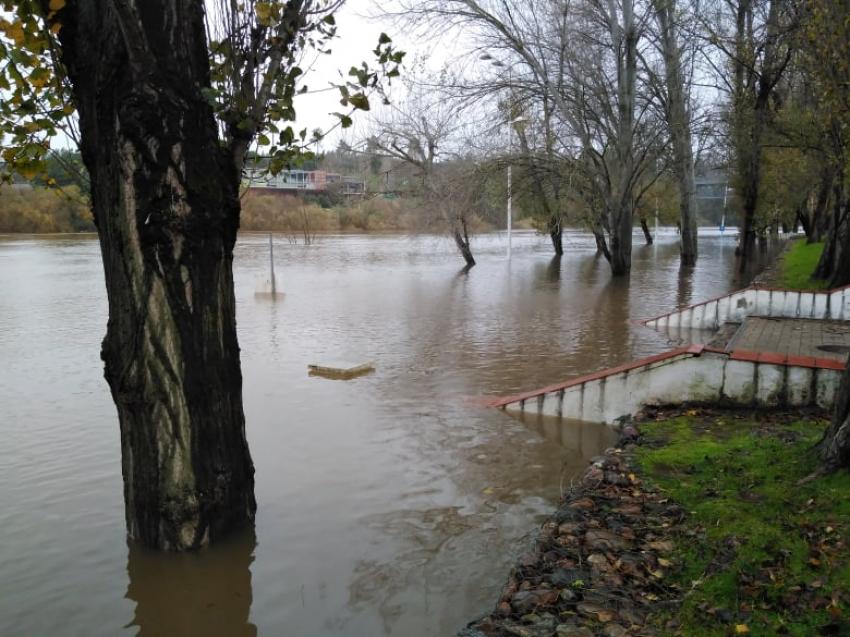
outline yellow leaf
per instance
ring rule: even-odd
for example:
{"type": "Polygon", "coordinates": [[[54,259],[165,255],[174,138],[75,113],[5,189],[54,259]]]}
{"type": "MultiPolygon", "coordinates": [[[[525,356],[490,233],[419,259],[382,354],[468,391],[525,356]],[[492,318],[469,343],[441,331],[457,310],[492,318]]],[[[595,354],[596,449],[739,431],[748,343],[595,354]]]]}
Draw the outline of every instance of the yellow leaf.
{"type": "Polygon", "coordinates": [[[62,28],[62,24],[57,22],[55,22],[50,26],[50,31],[55,35],[59,33],[62,28]]]}
{"type": "Polygon", "coordinates": [[[49,0],[49,9],[52,13],[60,10],[66,6],[66,0],[49,0]]]}
{"type": "Polygon", "coordinates": [[[272,13],[272,5],[267,2],[261,2],[257,4],[255,8],[258,20],[261,24],[268,24],[270,21],[272,13]]]}
{"type": "Polygon", "coordinates": [[[39,169],[38,165],[34,164],[22,164],[15,167],[16,171],[26,180],[31,180],[35,178],[39,173],[39,169]]]}
{"type": "Polygon", "coordinates": [[[5,29],[6,35],[14,41],[17,46],[22,46],[24,43],[26,38],[23,27],[22,22],[15,22],[5,29]]]}
{"type": "Polygon", "coordinates": [[[750,630],[746,624],[736,624],[735,629],[735,633],[739,635],[748,634],[749,634],[750,630]]]}

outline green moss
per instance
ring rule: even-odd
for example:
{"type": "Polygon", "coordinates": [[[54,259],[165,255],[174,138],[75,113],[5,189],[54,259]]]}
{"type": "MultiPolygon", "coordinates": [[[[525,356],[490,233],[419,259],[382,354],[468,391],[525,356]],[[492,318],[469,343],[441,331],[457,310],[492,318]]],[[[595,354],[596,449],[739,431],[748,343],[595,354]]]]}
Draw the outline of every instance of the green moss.
{"type": "Polygon", "coordinates": [[[657,619],[662,628],[670,618],[678,620],[680,627],[669,634],[717,636],[732,634],[736,624],[746,624],[752,636],[817,634],[821,627],[832,624],[830,634],[850,635],[850,623],[841,625],[850,612],[850,472],[839,473],[798,484],[816,468],[818,460],[813,448],[823,433],[824,421],[767,422],[727,415],[706,417],[694,415],[643,425],[646,442],[638,451],[638,459],[647,479],[690,512],[676,539],[677,552],[669,581],[682,589],[683,601],[676,612],[657,619]]]}
{"type": "Polygon", "coordinates": [[[826,281],[811,278],[814,272],[824,248],[823,242],[809,244],[802,240],[796,240],[789,250],[784,253],[780,266],[780,283],[782,287],[793,289],[825,289],[828,285],[826,281]]]}

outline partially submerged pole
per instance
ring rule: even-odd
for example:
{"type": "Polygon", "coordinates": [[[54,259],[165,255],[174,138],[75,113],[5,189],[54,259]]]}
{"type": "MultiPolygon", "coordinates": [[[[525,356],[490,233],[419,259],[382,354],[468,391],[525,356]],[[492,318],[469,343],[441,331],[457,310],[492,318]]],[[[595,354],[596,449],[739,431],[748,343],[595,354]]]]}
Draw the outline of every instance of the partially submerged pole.
{"type": "Polygon", "coordinates": [[[272,233],[269,233],[270,259],[270,272],[271,292],[272,296],[276,294],[276,285],[274,267],[273,239],[272,233]]]}

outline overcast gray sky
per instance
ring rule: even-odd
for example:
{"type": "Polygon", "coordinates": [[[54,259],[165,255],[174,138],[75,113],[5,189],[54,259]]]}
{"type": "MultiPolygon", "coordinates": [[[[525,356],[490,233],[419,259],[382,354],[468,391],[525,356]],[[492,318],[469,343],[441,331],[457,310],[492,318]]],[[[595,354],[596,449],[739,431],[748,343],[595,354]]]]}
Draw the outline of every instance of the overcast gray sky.
{"type": "MultiPolygon", "coordinates": [[[[335,90],[312,92],[318,89],[327,89],[329,82],[340,80],[340,71],[345,75],[351,67],[365,61],[373,66],[374,58],[372,50],[376,47],[380,33],[384,32],[392,38],[394,46],[406,52],[405,62],[410,65],[416,57],[424,56],[428,58],[426,66],[430,69],[437,70],[461,48],[456,41],[426,40],[395,24],[391,18],[380,16],[380,8],[392,5],[392,0],[348,0],[337,15],[338,37],[332,42],[332,54],[319,56],[304,80],[311,92],[297,97],[296,106],[296,132],[306,127],[311,132],[315,127],[326,131],[338,120],[329,113],[345,111],[339,103],[339,93],[335,90]]],[[[362,138],[368,129],[369,115],[358,111],[354,118],[354,127],[345,131],[338,128],[329,134],[320,147],[326,151],[335,148],[341,138],[352,144],[362,138]]],[[[404,92],[400,81],[394,80],[391,93],[396,99],[404,92]]],[[[381,111],[380,99],[376,96],[372,101],[373,111],[381,111]]]]}
{"type": "MultiPolygon", "coordinates": [[[[390,36],[397,47],[407,52],[410,59],[414,53],[415,45],[400,34],[390,20],[370,17],[378,14],[372,0],[349,0],[337,15],[338,36],[331,44],[332,54],[319,56],[305,77],[304,83],[309,87],[310,93],[298,96],[296,101],[297,125],[296,130],[320,128],[325,132],[338,121],[330,113],[347,111],[339,103],[339,94],[337,90],[326,90],[331,82],[339,82],[341,73],[345,76],[351,66],[357,66],[364,61],[372,65],[374,58],[372,51],[378,43],[379,36],[383,31],[390,36]]],[[[322,143],[322,148],[327,151],[335,147],[341,135],[349,137],[363,129],[368,116],[363,113],[356,113],[354,131],[344,133],[338,129],[330,134],[322,143]]]]}

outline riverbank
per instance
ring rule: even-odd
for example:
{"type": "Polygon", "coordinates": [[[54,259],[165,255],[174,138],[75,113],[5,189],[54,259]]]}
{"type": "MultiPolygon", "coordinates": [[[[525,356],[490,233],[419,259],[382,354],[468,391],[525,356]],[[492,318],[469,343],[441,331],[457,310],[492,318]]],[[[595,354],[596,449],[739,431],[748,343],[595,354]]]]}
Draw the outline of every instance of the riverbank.
{"type": "Polygon", "coordinates": [[[812,278],[824,248],[824,242],[808,243],[804,237],[799,237],[789,242],[773,264],[767,268],[756,278],[755,283],[765,287],[772,287],[795,290],[824,290],[828,288],[828,281],[812,278]]]}
{"type": "Polygon", "coordinates": [[[730,412],[700,409],[680,412],[648,411],[637,424],[626,427],[620,445],[594,461],[551,518],[543,526],[532,550],[518,561],[493,612],[459,633],[463,636],[576,637],[642,635],[774,635],[849,634],[850,626],[844,618],[850,610],[850,548],[846,540],[850,524],[850,474],[837,474],[798,484],[818,466],[814,446],[826,425],[822,413],[730,412]]]}

